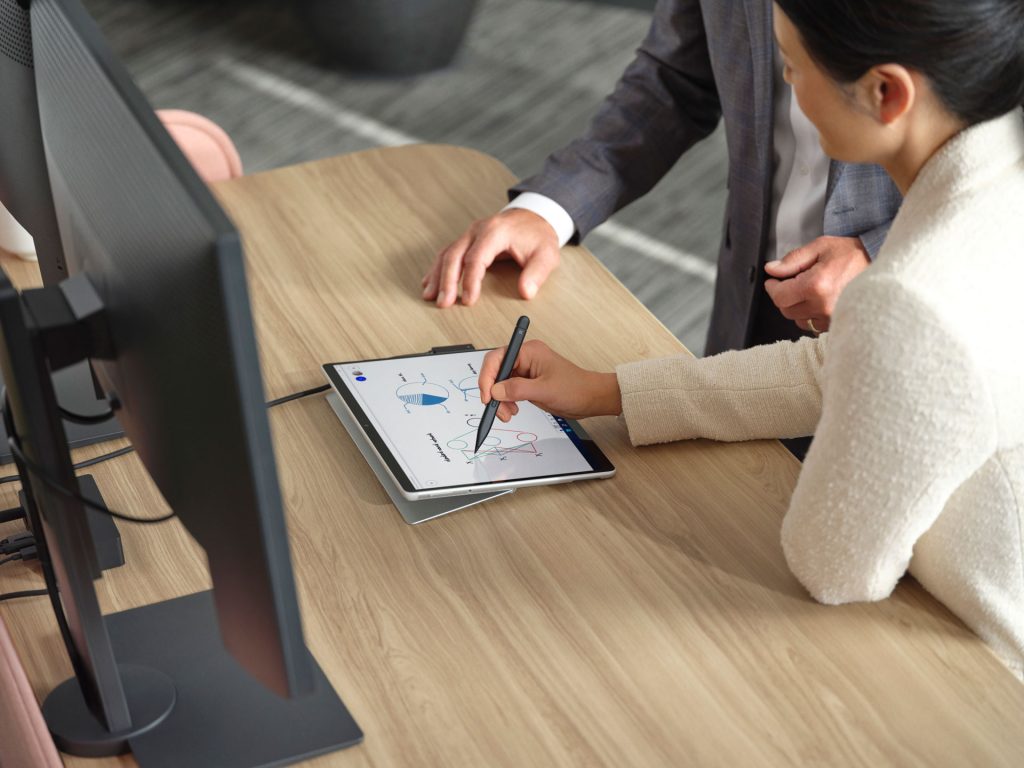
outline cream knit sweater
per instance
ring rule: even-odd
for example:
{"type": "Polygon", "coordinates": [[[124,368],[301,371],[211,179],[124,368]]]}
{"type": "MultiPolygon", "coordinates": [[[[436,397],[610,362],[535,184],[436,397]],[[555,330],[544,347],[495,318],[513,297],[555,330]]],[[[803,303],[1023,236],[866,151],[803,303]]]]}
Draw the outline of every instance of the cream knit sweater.
{"type": "Polygon", "coordinates": [[[782,526],[782,546],[792,571],[818,601],[833,604],[884,599],[908,568],[921,584],[979,634],[1019,677],[1024,676],[1024,264],[1024,124],[1020,110],[957,135],[928,161],[909,191],[875,264],[848,285],[838,302],[829,334],[698,359],[684,356],[626,364],[617,369],[625,419],[634,445],[701,437],[725,441],[815,435],[782,526]]]}

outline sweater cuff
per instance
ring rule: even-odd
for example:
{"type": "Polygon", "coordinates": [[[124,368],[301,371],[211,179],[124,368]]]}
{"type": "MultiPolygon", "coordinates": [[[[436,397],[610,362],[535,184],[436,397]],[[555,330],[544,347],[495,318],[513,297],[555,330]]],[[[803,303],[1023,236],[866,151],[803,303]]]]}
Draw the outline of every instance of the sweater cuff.
{"type": "MultiPolygon", "coordinates": [[[[616,367],[616,375],[621,395],[622,411],[632,445],[637,446],[700,437],[695,425],[686,421],[686,410],[678,408],[682,380],[678,378],[671,382],[665,381],[664,360],[645,360],[623,364],[616,367]],[[671,389],[676,398],[666,397],[666,389],[671,389]]],[[[697,365],[699,361],[687,353],[676,358],[682,369],[689,369],[687,362],[697,365]]],[[[675,368],[674,373],[678,375],[681,368],[675,368]]]]}

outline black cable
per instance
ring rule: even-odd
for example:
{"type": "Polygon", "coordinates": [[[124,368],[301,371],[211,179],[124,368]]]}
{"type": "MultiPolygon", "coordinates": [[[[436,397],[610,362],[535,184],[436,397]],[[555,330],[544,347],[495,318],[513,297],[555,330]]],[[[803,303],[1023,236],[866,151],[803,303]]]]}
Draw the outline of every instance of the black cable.
{"type": "Polygon", "coordinates": [[[74,470],[83,469],[135,451],[134,446],[129,445],[110,452],[87,460],[82,461],[73,465],[74,470]]]}
{"type": "Polygon", "coordinates": [[[12,535],[0,541],[0,554],[7,555],[11,555],[13,559],[21,559],[26,561],[36,559],[38,555],[38,547],[34,535],[28,531],[23,531],[12,535]]]}
{"type": "MultiPolygon", "coordinates": [[[[134,522],[161,522],[170,518],[173,514],[160,518],[148,519],[136,518],[119,514],[105,508],[102,508],[66,489],[42,474],[38,468],[32,466],[28,467],[46,483],[58,491],[81,501],[90,507],[109,514],[119,519],[134,522]]],[[[93,466],[135,451],[134,446],[129,445],[102,455],[74,464],[73,469],[78,470],[93,466]]],[[[326,384],[277,398],[266,403],[268,409],[299,399],[326,391],[330,388],[331,384],[326,384]]],[[[68,420],[96,418],[95,424],[109,419],[115,414],[111,411],[107,414],[95,417],[85,417],[70,413],[61,408],[61,414],[68,420]]],[[[0,477],[0,485],[20,481],[20,475],[16,474],[0,477]]],[[[19,518],[12,516],[11,520],[19,518]]]]}
{"type": "MultiPolygon", "coordinates": [[[[130,445],[87,460],[84,460],[73,465],[73,469],[77,470],[82,469],[102,463],[109,460],[132,452],[136,449],[130,445]]],[[[0,477],[0,485],[19,481],[21,476],[16,474],[0,477]]],[[[4,513],[0,513],[0,522],[6,522],[3,518],[4,513]]]]}
{"type": "Polygon", "coordinates": [[[0,540],[0,554],[5,555],[21,552],[24,548],[28,547],[35,546],[35,537],[31,532],[24,530],[15,533],[0,540]]]}
{"type": "Polygon", "coordinates": [[[19,520],[26,516],[25,515],[24,510],[20,507],[8,509],[9,510],[0,511],[0,524],[19,520]]]}
{"type": "Polygon", "coordinates": [[[267,408],[272,408],[282,404],[322,392],[327,390],[332,386],[329,384],[325,384],[320,386],[298,392],[272,400],[267,403],[267,408]]]}
{"type": "Polygon", "coordinates": [[[22,559],[21,553],[16,553],[6,557],[0,558],[0,566],[1,566],[7,563],[22,559]]]}
{"type": "Polygon", "coordinates": [[[38,589],[36,590],[30,590],[18,591],[2,594],[0,594],[0,602],[13,599],[27,597],[48,595],[48,589],[38,589]]]}
{"type": "Polygon", "coordinates": [[[46,485],[52,489],[65,496],[76,500],[88,507],[123,521],[142,524],[154,524],[166,521],[174,517],[174,512],[155,518],[139,518],[123,514],[110,509],[103,505],[96,503],[76,492],[66,488],[59,482],[48,475],[37,465],[26,457],[13,438],[9,438],[9,447],[14,454],[28,469],[32,473],[46,485]]]}
{"type": "MultiPolygon", "coordinates": [[[[77,470],[93,466],[135,451],[134,447],[129,445],[120,449],[74,464],[73,468],[77,470]]],[[[331,387],[328,383],[317,387],[288,395],[269,401],[266,405],[270,408],[305,397],[325,391],[331,387]]],[[[17,474],[0,477],[0,485],[18,481],[21,477],[17,474]]],[[[96,418],[102,421],[114,416],[113,412],[96,418]]],[[[61,409],[62,414],[66,413],[61,409]]],[[[0,522],[5,522],[1,518],[0,522]]]]}

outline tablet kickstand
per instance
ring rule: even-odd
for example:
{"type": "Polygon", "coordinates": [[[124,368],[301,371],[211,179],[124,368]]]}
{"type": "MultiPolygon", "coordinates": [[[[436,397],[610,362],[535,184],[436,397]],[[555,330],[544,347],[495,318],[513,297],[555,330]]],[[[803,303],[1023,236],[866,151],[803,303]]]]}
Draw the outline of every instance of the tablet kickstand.
{"type": "Polygon", "coordinates": [[[412,501],[403,497],[349,412],[335,392],[330,392],[325,398],[373,471],[394,505],[407,523],[414,525],[475,505],[493,498],[512,493],[514,488],[491,492],[412,501]]]}

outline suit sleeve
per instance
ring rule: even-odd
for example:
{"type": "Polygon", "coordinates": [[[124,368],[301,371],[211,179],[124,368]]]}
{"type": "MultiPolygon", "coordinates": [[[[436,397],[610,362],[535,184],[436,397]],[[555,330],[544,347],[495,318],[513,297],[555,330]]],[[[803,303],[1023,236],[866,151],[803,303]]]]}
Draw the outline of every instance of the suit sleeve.
{"type": "Polygon", "coordinates": [[[908,567],[916,541],[932,526],[956,488],[978,469],[994,449],[997,437],[991,397],[971,362],[970,351],[924,301],[890,277],[866,275],[848,286],[837,307],[825,370],[822,415],[782,527],[782,545],[791,570],[817,600],[831,604],[882,599],[889,595],[908,567]]]}
{"type": "Polygon", "coordinates": [[[884,243],[892,223],[892,221],[888,221],[869,230],[860,234],[859,237],[871,260],[874,261],[884,243]]]}
{"type": "Polygon", "coordinates": [[[711,66],[702,13],[699,0],[659,0],[648,34],[611,95],[605,99],[584,136],[549,156],[541,172],[510,189],[510,199],[525,191],[538,192],[556,201],[571,215],[576,227],[573,244],[617,211],[650,190],[688,148],[713,131],[722,114],[711,66]]]}

